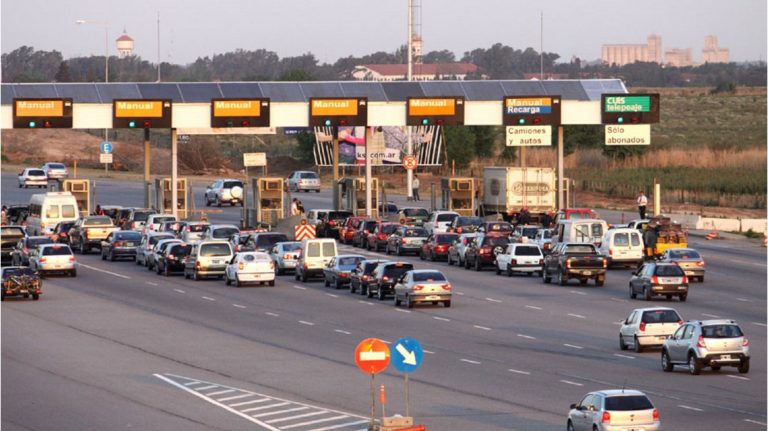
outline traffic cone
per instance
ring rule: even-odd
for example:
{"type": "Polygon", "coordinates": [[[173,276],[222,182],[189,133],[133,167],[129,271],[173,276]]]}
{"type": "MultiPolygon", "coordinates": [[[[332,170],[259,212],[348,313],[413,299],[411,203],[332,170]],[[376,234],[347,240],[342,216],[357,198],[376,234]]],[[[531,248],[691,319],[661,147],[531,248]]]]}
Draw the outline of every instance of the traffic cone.
{"type": "Polygon", "coordinates": [[[763,247],[768,247],[768,236],[764,236],[762,244],[763,247]]]}

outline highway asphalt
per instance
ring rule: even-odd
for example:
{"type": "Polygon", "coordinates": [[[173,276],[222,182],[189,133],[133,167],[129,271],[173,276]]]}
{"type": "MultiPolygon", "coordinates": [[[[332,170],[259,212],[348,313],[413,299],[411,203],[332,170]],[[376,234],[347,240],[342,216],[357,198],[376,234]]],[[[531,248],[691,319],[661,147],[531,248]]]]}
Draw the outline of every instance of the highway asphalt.
{"type": "MultiPolygon", "coordinates": [[[[41,301],[8,300],[2,304],[2,427],[6,430],[151,429],[155,430],[328,429],[363,429],[370,412],[370,376],[356,369],[353,349],[362,340],[371,336],[391,342],[406,336],[419,340],[426,351],[421,368],[410,375],[411,414],[431,430],[563,430],[569,405],[591,390],[626,387],[645,391],[659,409],[664,430],[766,429],[766,249],[745,241],[708,241],[692,237],[691,242],[707,259],[707,282],[692,284],[688,302],[656,300],[650,304],[675,307],[685,319],[734,318],[748,335],[753,360],[749,374],[741,375],[732,368],[691,377],[683,366],[668,374],[661,371],[658,349],[638,353],[618,350],[618,322],[648,302],[628,299],[629,270],[611,269],[604,287],[544,285],[538,277],[498,277],[490,268],[480,273],[405,256],[418,267],[442,269],[455,288],[452,308],[428,305],[409,310],[341,290],[325,288],[320,280],[304,284],[289,276],[280,276],[275,287],[232,288],[217,280],[195,282],[178,277],[164,278],[126,261],[113,263],[100,260],[98,255],[78,256],[78,278],[47,277],[41,301]]],[[[140,184],[99,179],[97,186],[103,204],[141,205],[143,198],[140,184]]],[[[386,414],[404,414],[404,376],[391,367],[375,377],[377,400],[379,383],[387,390],[386,414]]],[[[2,203],[22,203],[35,191],[16,189],[15,176],[2,174],[2,203]]],[[[299,194],[307,209],[330,206],[328,193],[299,194]]],[[[210,215],[212,221],[237,222],[241,208],[226,208],[210,215]]],[[[340,245],[340,251],[378,257],[382,255],[340,245]]]]}

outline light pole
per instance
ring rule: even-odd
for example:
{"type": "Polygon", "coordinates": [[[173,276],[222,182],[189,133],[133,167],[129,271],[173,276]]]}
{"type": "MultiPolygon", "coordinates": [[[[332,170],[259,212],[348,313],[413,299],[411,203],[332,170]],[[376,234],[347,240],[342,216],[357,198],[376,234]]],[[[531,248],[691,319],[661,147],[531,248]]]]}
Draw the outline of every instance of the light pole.
{"type": "MultiPolygon", "coordinates": [[[[79,25],[88,24],[103,25],[105,34],[105,83],[109,82],[108,76],[109,74],[109,47],[108,26],[108,22],[104,21],[98,21],[79,19],[74,22],[79,25]]],[[[104,134],[104,141],[108,143],[108,129],[105,129],[104,134]]],[[[108,172],[108,163],[105,163],[105,173],[108,172]]]]}

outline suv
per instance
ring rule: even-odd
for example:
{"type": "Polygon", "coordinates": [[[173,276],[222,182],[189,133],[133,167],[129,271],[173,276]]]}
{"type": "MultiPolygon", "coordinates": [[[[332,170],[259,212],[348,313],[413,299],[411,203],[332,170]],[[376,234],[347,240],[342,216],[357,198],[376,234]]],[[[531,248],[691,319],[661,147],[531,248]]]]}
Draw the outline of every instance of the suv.
{"type": "Polygon", "coordinates": [[[204,277],[215,276],[220,279],[224,277],[226,267],[232,259],[233,255],[232,247],[228,240],[204,240],[197,243],[193,244],[188,257],[184,265],[184,277],[197,281],[204,277]]]}
{"type": "Polygon", "coordinates": [[[242,181],[237,179],[220,179],[207,186],[205,194],[205,200],[206,206],[211,206],[211,204],[215,204],[219,207],[221,207],[223,203],[228,203],[232,206],[235,206],[238,202],[242,207],[243,203],[243,191],[244,187],[242,181]]]}
{"type": "Polygon", "coordinates": [[[41,170],[42,169],[48,179],[62,180],[68,178],[68,171],[65,165],[61,163],[55,162],[49,162],[42,166],[41,170]]]}
{"type": "Polygon", "coordinates": [[[312,190],[318,193],[320,192],[321,184],[320,177],[315,172],[309,171],[294,171],[286,180],[287,187],[289,191],[304,191],[308,192],[312,190]]]}
{"type": "Polygon", "coordinates": [[[687,365],[690,373],[694,375],[700,374],[701,368],[709,366],[713,371],[719,371],[722,365],[736,367],[739,373],[748,373],[750,360],[749,343],[739,325],[734,320],[718,320],[692,321],[687,322],[676,331],[673,336],[663,342],[661,360],[662,369],[666,372],[672,371],[675,365],[687,365]]]}
{"type": "Polygon", "coordinates": [[[619,345],[621,350],[627,350],[630,345],[634,348],[634,351],[640,353],[645,347],[654,346],[660,346],[684,323],[678,312],[674,309],[666,307],[654,307],[652,308],[646,308],[636,309],[632,311],[627,319],[622,322],[619,335],[619,345]]]}
{"type": "Polygon", "coordinates": [[[353,216],[352,212],[344,210],[339,211],[329,211],[326,215],[321,218],[316,227],[317,237],[334,238],[338,239],[341,227],[346,219],[353,216]]]}
{"type": "Polygon", "coordinates": [[[398,279],[407,272],[414,269],[413,264],[406,262],[386,262],[378,265],[370,277],[366,294],[367,298],[372,298],[375,293],[379,301],[383,300],[389,295],[394,295],[394,287],[398,279]]]}
{"type": "Polygon", "coordinates": [[[509,241],[506,236],[478,235],[476,242],[467,248],[465,252],[464,265],[465,269],[473,268],[477,271],[482,270],[483,266],[487,266],[496,265],[496,256],[504,253],[509,241]]]}

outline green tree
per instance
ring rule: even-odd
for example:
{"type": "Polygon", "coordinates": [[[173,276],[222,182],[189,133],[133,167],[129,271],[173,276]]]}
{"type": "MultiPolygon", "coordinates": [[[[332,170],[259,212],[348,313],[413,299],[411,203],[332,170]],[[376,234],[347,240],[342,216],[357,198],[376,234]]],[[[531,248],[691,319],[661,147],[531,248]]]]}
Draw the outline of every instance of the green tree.
{"type": "Polygon", "coordinates": [[[315,163],[314,155],[315,137],[314,133],[310,131],[305,131],[298,134],[296,137],[298,144],[294,150],[293,157],[303,162],[310,163],[315,163]]]}
{"type": "Polygon", "coordinates": [[[451,161],[455,161],[456,167],[462,169],[467,168],[476,155],[475,150],[475,136],[467,127],[461,126],[447,126],[443,128],[444,132],[448,159],[446,162],[450,165],[451,161]]]}
{"type": "Polygon", "coordinates": [[[311,73],[306,70],[298,69],[296,70],[290,70],[283,73],[278,79],[278,81],[313,81],[315,80],[311,73]]]}
{"type": "Polygon", "coordinates": [[[475,149],[476,157],[480,158],[484,157],[486,158],[495,156],[494,146],[498,133],[498,128],[493,126],[468,126],[469,130],[475,137],[475,149]]]}
{"type": "Polygon", "coordinates": [[[71,82],[72,79],[67,61],[62,61],[59,66],[59,68],[55,76],[55,82],[71,82]]]}

